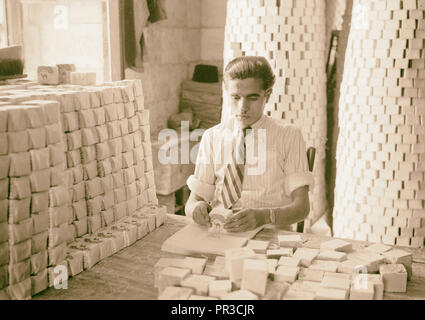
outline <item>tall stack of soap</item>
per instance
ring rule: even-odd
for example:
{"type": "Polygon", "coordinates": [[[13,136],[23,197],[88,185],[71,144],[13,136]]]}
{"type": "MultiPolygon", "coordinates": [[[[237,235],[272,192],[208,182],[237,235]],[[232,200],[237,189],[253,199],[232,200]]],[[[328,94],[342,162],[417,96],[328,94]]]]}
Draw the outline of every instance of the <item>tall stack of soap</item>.
{"type": "Polygon", "coordinates": [[[10,252],[8,295],[13,299],[26,299],[43,290],[47,287],[47,270],[48,264],[53,265],[61,250],[59,246],[61,236],[60,231],[55,229],[51,223],[61,215],[66,213],[68,202],[67,192],[63,180],[58,182],[56,186],[52,188],[53,166],[61,166],[63,171],[65,164],[61,132],[59,105],[54,102],[42,105],[2,106],[1,113],[7,116],[4,128],[7,128],[8,156],[9,161],[4,168],[8,168],[9,189],[8,194],[8,207],[3,208],[8,215],[9,254],[10,252]],[[52,240],[47,243],[49,233],[52,240]]]}
{"type": "MultiPolygon", "coordinates": [[[[324,214],[327,208],[325,189],[325,162],[326,126],[326,76],[325,67],[326,63],[325,42],[326,25],[325,12],[325,0],[280,0],[228,0],[227,5],[227,17],[225,31],[224,58],[225,64],[235,57],[246,55],[260,55],[266,57],[270,62],[276,76],[276,82],[270,99],[265,109],[265,113],[276,119],[300,126],[308,147],[312,146],[316,148],[316,154],[314,167],[315,187],[311,192],[311,208],[309,217],[306,221],[306,227],[313,223],[324,214]]],[[[223,107],[223,119],[227,118],[229,111],[225,106],[229,104],[224,100],[223,107]]]]}
{"type": "Polygon", "coordinates": [[[335,192],[334,221],[334,234],[338,237],[345,237],[395,245],[419,247],[424,246],[425,230],[425,132],[424,128],[425,92],[425,7],[423,1],[355,0],[353,4],[351,28],[347,47],[339,110],[339,123],[340,133],[337,149],[337,171],[335,192]]]}

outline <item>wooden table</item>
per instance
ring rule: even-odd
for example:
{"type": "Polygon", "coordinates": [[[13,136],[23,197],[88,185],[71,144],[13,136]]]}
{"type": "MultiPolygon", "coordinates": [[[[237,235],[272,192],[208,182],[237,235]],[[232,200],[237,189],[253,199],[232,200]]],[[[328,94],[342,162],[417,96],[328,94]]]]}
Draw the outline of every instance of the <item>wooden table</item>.
{"type": "MultiPolygon", "coordinates": [[[[152,300],[157,299],[157,291],[154,287],[154,266],[160,257],[178,257],[175,255],[161,251],[161,246],[164,241],[184,226],[188,221],[186,217],[169,215],[165,224],[131,246],[100,262],[92,268],[68,280],[68,289],[58,289],[50,288],[32,298],[36,300],[71,300],[75,299],[88,300],[94,299],[99,300],[107,299],[116,300],[124,299],[131,300],[152,300]]],[[[425,300],[425,249],[418,249],[402,248],[413,253],[413,278],[408,282],[407,293],[401,294],[386,294],[384,299],[418,299],[425,300]]],[[[267,240],[277,244],[277,229],[266,227],[254,238],[260,240],[267,240]]],[[[304,239],[323,241],[331,238],[309,234],[303,234],[304,239]]],[[[348,240],[353,243],[353,248],[360,248],[368,243],[366,242],[348,240]]]]}

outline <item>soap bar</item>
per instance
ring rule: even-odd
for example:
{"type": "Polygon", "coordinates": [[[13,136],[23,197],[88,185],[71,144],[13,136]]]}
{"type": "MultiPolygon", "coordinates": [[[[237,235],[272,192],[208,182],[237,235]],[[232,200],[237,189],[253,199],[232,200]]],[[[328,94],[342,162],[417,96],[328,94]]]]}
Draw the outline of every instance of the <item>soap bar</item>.
{"type": "Polygon", "coordinates": [[[316,249],[304,248],[298,248],[294,254],[294,257],[300,258],[301,260],[301,265],[305,267],[306,267],[310,266],[313,260],[318,256],[319,252],[320,251],[316,249]]]}
{"type": "Polygon", "coordinates": [[[27,130],[23,131],[13,132],[7,132],[9,153],[14,153],[27,152],[29,149],[29,135],[27,130]]]}
{"type": "Polygon", "coordinates": [[[280,266],[290,266],[297,267],[301,265],[301,259],[296,257],[289,257],[281,256],[278,262],[279,267],[280,266]]]}
{"type": "Polygon", "coordinates": [[[275,258],[279,259],[283,256],[290,257],[293,255],[293,249],[291,248],[281,248],[279,249],[268,249],[266,252],[267,258],[275,258]]]}
{"type": "Polygon", "coordinates": [[[29,239],[16,244],[10,245],[10,264],[15,264],[19,262],[23,261],[31,257],[31,240],[29,239]]]}
{"type": "MultiPolygon", "coordinates": [[[[89,150],[94,153],[94,155],[90,157],[88,161],[90,161],[95,160],[96,154],[95,156],[96,151],[95,147],[93,145],[97,143],[99,143],[99,139],[96,128],[94,127],[91,127],[87,128],[81,129],[82,137],[82,145],[86,147],[88,146],[92,146],[93,151],[89,150]]],[[[84,155],[84,149],[88,149],[87,148],[83,148],[83,157],[84,155]]]]}
{"type": "Polygon", "coordinates": [[[255,294],[260,296],[264,296],[266,291],[267,280],[268,274],[268,265],[266,261],[262,260],[249,259],[245,259],[243,263],[243,271],[241,287],[242,290],[248,290],[255,294]]]}
{"type": "Polygon", "coordinates": [[[80,110],[78,111],[79,117],[79,121],[80,127],[81,129],[86,128],[91,128],[96,126],[96,122],[94,113],[92,109],[88,109],[86,110],[80,110]]]}
{"type": "Polygon", "coordinates": [[[49,191],[50,187],[50,180],[51,172],[50,168],[39,171],[33,171],[30,176],[30,180],[31,190],[34,193],[38,193],[42,192],[49,191]]]}
{"type": "Polygon", "coordinates": [[[49,190],[49,206],[52,207],[57,207],[65,205],[70,203],[71,199],[69,194],[69,190],[67,188],[59,186],[60,187],[54,187],[49,190]]]}
{"type": "Polygon", "coordinates": [[[335,289],[325,288],[321,288],[317,290],[315,300],[347,300],[348,298],[348,291],[346,290],[335,289]]]}
{"type": "Polygon", "coordinates": [[[60,124],[61,123],[57,123],[53,124],[45,126],[46,132],[47,143],[50,144],[55,144],[61,142],[62,138],[62,128],[60,124]]]}
{"type": "Polygon", "coordinates": [[[15,132],[24,131],[29,128],[29,124],[27,115],[26,114],[23,106],[15,105],[11,105],[3,107],[7,114],[7,122],[6,120],[7,126],[7,132],[15,132]]]}
{"type": "Polygon", "coordinates": [[[314,270],[307,268],[301,268],[300,271],[299,276],[299,280],[308,281],[317,282],[321,283],[324,277],[325,272],[320,270],[314,270]]]}
{"type": "Polygon", "coordinates": [[[70,73],[76,71],[76,68],[74,64],[57,64],[59,76],[59,83],[63,84],[67,84],[71,83],[71,78],[70,73]]]}
{"type": "Polygon", "coordinates": [[[59,83],[59,70],[57,66],[38,66],[37,71],[37,79],[40,84],[47,85],[58,85],[59,83]]]}
{"type": "MultiPolygon", "coordinates": [[[[158,286],[159,292],[161,295],[162,291],[164,291],[166,287],[177,285],[180,285],[181,281],[190,275],[190,270],[188,269],[184,269],[172,267],[166,267],[160,271],[158,279],[158,286]]],[[[210,284],[212,283],[211,281],[210,284]]]]}
{"type": "Polygon", "coordinates": [[[332,239],[334,240],[327,241],[322,243],[320,249],[323,250],[332,250],[342,252],[350,252],[352,249],[352,244],[343,240],[337,239],[332,239]]]}
{"type": "Polygon", "coordinates": [[[299,272],[299,268],[297,267],[283,266],[278,266],[278,267],[274,274],[274,281],[281,282],[287,282],[291,283],[295,281],[297,279],[299,272]]]}
{"type": "Polygon", "coordinates": [[[31,275],[35,275],[47,268],[48,264],[48,255],[47,250],[45,250],[31,256],[31,275]]]}
{"type": "MultiPolygon", "coordinates": [[[[79,110],[83,110],[90,109],[92,108],[91,99],[90,93],[86,91],[79,91],[75,93],[74,94],[74,98],[79,110]]],[[[92,106],[95,107],[99,107],[97,106],[92,106]]]]}
{"type": "Polygon", "coordinates": [[[73,71],[75,72],[70,72],[70,83],[74,85],[84,85],[82,86],[95,85],[96,83],[96,73],[94,72],[77,72],[73,71]]]}
{"type": "MultiPolygon", "coordinates": [[[[97,127],[102,127],[102,129],[101,130],[107,133],[107,127],[105,126],[106,120],[106,111],[104,107],[99,107],[101,108],[96,108],[92,109],[93,111],[95,122],[97,127]]],[[[103,140],[101,139],[101,141],[105,141],[103,140]]]]}
{"type": "Polygon", "coordinates": [[[48,235],[48,231],[46,231],[38,234],[32,235],[31,242],[31,253],[34,254],[38,253],[47,249],[47,243],[48,235]]]}
{"type": "Polygon", "coordinates": [[[76,233],[76,237],[80,237],[86,234],[87,234],[88,229],[88,225],[87,218],[85,218],[83,219],[74,221],[73,223],[75,228],[76,233]]]}
{"type": "Polygon", "coordinates": [[[226,264],[225,262],[226,269],[229,274],[231,280],[234,281],[241,280],[243,273],[243,264],[245,259],[255,258],[255,253],[252,249],[244,247],[245,248],[239,248],[229,249],[225,251],[225,258],[226,264]]]}
{"type": "MultiPolygon", "coordinates": [[[[8,269],[8,265],[3,265],[5,266],[0,266],[0,290],[7,287],[9,284],[9,278],[8,269]]],[[[1,300],[1,296],[0,294],[0,298],[1,300]]]]}
{"type": "Polygon", "coordinates": [[[320,270],[326,272],[332,272],[336,273],[339,265],[339,263],[335,261],[330,261],[314,260],[309,267],[309,269],[314,270],[320,270]]]}
{"type": "Polygon", "coordinates": [[[73,216],[72,207],[68,205],[63,205],[65,206],[57,207],[50,207],[48,213],[49,211],[49,227],[51,228],[58,227],[64,224],[68,223],[69,219],[70,221],[72,216],[73,219],[73,216]]]}
{"type": "Polygon", "coordinates": [[[215,277],[214,277],[203,275],[192,274],[187,277],[181,281],[181,286],[183,287],[190,288],[194,290],[196,294],[205,296],[208,295],[209,285],[211,281],[215,280],[215,277]]]}
{"type": "MultiPolygon", "coordinates": [[[[8,207],[9,214],[8,212],[9,217],[8,220],[9,224],[15,224],[19,223],[24,220],[30,218],[30,211],[31,199],[30,197],[25,199],[19,200],[3,200],[7,203],[8,201],[8,207]]],[[[7,217],[7,206],[6,208],[5,214],[7,217]]]]}
{"type": "MultiPolygon", "coordinates": [[[[33,171],[37,171],[47,169],[50,167],[50,153],[48,148],[44,148],[42,149],[34,150],[30,150],[29,154],[31,159],[31,170],[33,171]]],[[[27,157],[28,153],[24,153],[20,155],[24,156],[22,157],[27,157]]]]}
{"type": "Polygon", "coordinates": [[[33,129],[28,129],[28,131],[29,141],[28,139],[30,149],[36,149],[45,148],[47,144],[46,143],[47,140],[46,135],[46,130],[43,126],[43,128],[33,129]]]}
{"type": "Polygon", "coordinates": [[[65,159],[64,146],[62,142],[54,145],[49,145],[50,155],[50,162],[51,166],[55,166],[60,164],[65,163],[65,159]]]}
{"type": "Polygon", "coordinates": [[[322,283],[321,281],[322,287],[328,288],[345,290],[349,290],[351,285],[351,280],[342,278],[331,277],[329,276],[325,276],[322,281],[322,283]]]}
{"type": "Polygon", "coordinates": [[[37,234],[45,231],[48,230],[49,226],[49,214],[48,210],[43,212],[33,213],[31,216],[33,224],[32,234],[37,234]]]}
{"type": "Polygon", "coordinates": [[[413,262],[412,254],[403,250],[397,249],[393,249],[382,254],[385,258],[386,263],[397,264],[403,264],[405,267],[408,273],[408,277],[410,278],[412,274],[412,260],[413,262]]]}
{"type": "Polygon", "coordinates": [[[245,290],[241,289],[243,290],[238,290],[225,294],[221,296],[221,300],[258,300],[258,296],[252,292],[248,290],[245,290]]]}
{"type": "Polygon", "coordinates": [[[49,248],[54,248],[64,243],[66,244],[67,223],[65,223],[59,226],[60,227],[49,228],[49,248]]]}
{"type": "Polygon", "coordinates": [[[281,300],[282,298],[289,288],[289,284],[288,284],[284,282],[277,282],[269,280],[267,282],[266,292],[262,300],[281,300]]]}
{"type": "Polygon", "coordinates": [[[209,289],[209,296],[220,298],[224,295],[231,292],[232,288],[232,282],[229,280],[214,280],[210,282],[209,289]]]}
{"type": "Polygon", "coordinates": [[[325,261],[336,261],[341,262],[347,259],[347,254],[343,252],[341,252],[330,250],[322,250],[319,252],[319,256],[318,254],[317,259],[325,261]]]}
{"type": "Polygon", "coordinates": [[[188,288],[184,288],[172,286],[168,286],[162,290],[159,295],[158,300],[188,300],[192,293],[193,293],[193,289],[188,288]]]}
{"type": "Polygon", "coordinates": [[[48,273],[47,269],[45,269],[41,271],[36,275],[31,276],[31,295],[33,296],[43,291],[48,288],[48,273]]]}
{"type": "Polygon", "coordinates": [[[32,234],[32,218],[28,218],[30,219],[23,220],[16,224],[9,224],[9,240],[8,240],[10,245],[16,244],[31,238],[32,234]]]}
{"type": "Polygon", "coordinates": [[[92,216],[90,216],[88,218],[88,233],[93,234],[97,232],[102,226],[102,219],[100,213],[92,216]]]}
{"type": "Polygon", "coordinates": [[[403,264],[384,264],[380,266],[379,271],[383,279],[385,292],[406,292],[407,288],[407,273],[406,269],[403,264]]]}
{"type": "Polygon", "coordinates": [[[95,179],[98,175],[98,170],[97,163],[96,161],[92,161],[83,165],[83,174],[84,180],[91,180],[95,179]]]}
{"type": "Polygon", "coordinates": [[[104,193],[101,179],[98,177],[97,177],[93,179],[85,182],[86,188],[86,196],[89,200],[90,199],[94,198],[104,193]]]}
{"type": "Polygon", "coordinates": [[[82,251],[73,249],[67,249],[66,261],[68,262],[68,273],[72,276],[74,276],[80,273],[84,270],[84,262],[83,264],[84,255],[82,251]]]}
{"type": "Polygon", "coordinates": [[[9,295],[12,300],[27,300],[31,299],[31,280],[29,277],[24,280],[18,283],[13,284],[8,287],[8,291],[9,295]]]}
{"type": "Polygon", "coordinates": [[[281,247],[298,248],[302,246],[303,240],[301,236],[302,235],[295,234],[297,235],[278,235],[278,240],[279,244],[281,247]]]}
{"type": "Polygon", "coordinates": [[[14,264],[9,264],[9,285],[16,284],[25,280],[26,279],[30,278],[30,259],[28,259],[21,262],[14,264]]]}

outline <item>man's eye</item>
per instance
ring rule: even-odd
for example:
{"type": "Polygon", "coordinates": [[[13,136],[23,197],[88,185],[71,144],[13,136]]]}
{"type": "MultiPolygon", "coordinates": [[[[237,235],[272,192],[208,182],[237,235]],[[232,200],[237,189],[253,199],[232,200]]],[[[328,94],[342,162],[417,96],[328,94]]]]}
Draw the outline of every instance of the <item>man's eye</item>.
{"type": "Polygon", "coordinates": [[[257,101],[259,97],[257,96],[251,96],[253,97],[249,97],[247,98],[251,101],[257,101]]]}
{"type": "Polygon", "coordinates": [[[240,97],[238,96],[232,96],[232,99],[235,100],[240,100],[240,97]]]}

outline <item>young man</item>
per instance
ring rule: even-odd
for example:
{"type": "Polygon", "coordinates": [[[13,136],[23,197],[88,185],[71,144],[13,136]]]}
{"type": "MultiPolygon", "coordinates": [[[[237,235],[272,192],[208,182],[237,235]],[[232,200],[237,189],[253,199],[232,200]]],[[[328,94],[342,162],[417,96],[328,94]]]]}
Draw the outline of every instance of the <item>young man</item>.
{"type": "Polygon", "coordinates": [[[223,81],[230,114],[228,119],[205,131],[200,143],[194,175],[190,176],[187,183],[191,193],[186,205],[186,215],[192,217],[195,222],[201,225],[210,225],[209,213],[211,208],[218,207],[232,209],[233,213],[224,227],[228,232],[241,232],[253,229],[264,224],[272,223],[289,230],[291,225],[305,219],[309,211],[308,189],[314,180],[308,169],[305,143],[300,130],[290,125],[284,125],[263,114],[265,105],[269,100],[275,80],[275,77],[267,60],[262,57],[241,57],[233,60],[226,66],[223,81]],[[257,157],[252,156],[257,149],[257,157]],[[224,150],[230,147],[231,153],[224,150]]]}

